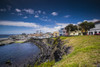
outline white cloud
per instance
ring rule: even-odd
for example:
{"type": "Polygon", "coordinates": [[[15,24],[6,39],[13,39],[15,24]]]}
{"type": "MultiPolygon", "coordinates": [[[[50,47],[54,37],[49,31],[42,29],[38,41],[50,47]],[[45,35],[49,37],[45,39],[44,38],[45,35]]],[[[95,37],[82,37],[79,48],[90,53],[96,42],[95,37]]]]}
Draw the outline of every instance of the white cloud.
{"type": "Polygon", "coordinates": [[[1,12],[5,12],[6,11],[5,7],[4,9],[0,9],[1,12]]]}
{"type": "Polygon", "coordinates": [[[56,12],[52,12],[51,15],[56,16],[59,14],[56,12]]]}
{"type": "Polygon", "coordinates": [[[29,17],[26,16],[22,18],[24,18],[25,19],[29,17]]]}
{"type": "Polygon", "coordinates": [[[81,24],[83,22],[77,22],[77,24],[81,24]]]}
{"type": "MultiPolygon", "coordinates": [[[[37,16],[36,17],[38,16],[38,18],[40,14],[46,15],[45,14],[47,13],[44,11],[38,10],[36,11],[32,9],[20,9],[16,8],[15,11],[21,13],[21,12],[29,14],[33,14],[37,16]]],[[[59,14],[54,12],[53,15],[55,16],[59,14]]],[[[10,10],[10,7],[9,8],[10,10]]]]}
{"type": "Polygon", "coordinates": [[[86,21],[91,22],[95,22],[99,20],[100,19],[94,19],[92,20],[83,20],[86,21]]]}
{"type": "Polygon", "coordinates": [[[32,34],[36,32],[37,31],[33,29],[29,29],[23,30],[24,29],[19,29],[17,30],[13,30],[5,31],[1,31],[0,33],[3,34],[7,33],[8,34],[19,34],[26,33],[27,34],[32,33],[32,34]],[[34,31],[33,32],[33,30],[34,30],[34,31]]]}
{"type": "Polygon", "coordinates": [[[38,18],[42,21],[51,22],[53,20],[49,19],[47,18],[49,17],[41,17],[43,18],[38,18]]]}
{"type": "Polygon", "coordinates": [[[39,28],[35,30],[41,30],[43,32],[51,32],[58,31],[61,27],[60,26],[56,26],[51,28],[44,26],[42,26],[39,28]]]}
{"type": "Polygon", "coordinates": [[[46,14],[45,10],[44,12],[43,10],[43,14],[46,14]]]}
{"type": "Polygon", "coordinates": [[[0,25],[4,25],[11,26],[17,26],[30,27],[35,27],[35,28],[40,26],[34,23],[25,22],[15,21],[0,21],[0,25]]]}
{"type": "Polygon", "coordinates": [[[17,12],[21,12],[21,10],[16,8],[15,11],[17,12]]]}
{"type": "Polygon", "coordinates": [[[49,20],[42,18],[38,18],[42,21],[47,21],[49,20]]]}
{"type": "Polygon", "coordinates": [[[34,14],[34,10],[32,9],[23,9],[24,12],[25,10],[25,12],[30,14],[34,14]]]}
{"type": "Polygon", "coordinates": [[[53,28],[57,31],[61,29],[63,27],[61,26],[56,26],[53,28]]]}
{"type": "Polygon", "coordinates": [[[90,22],[95,22],[100,20],[98,19],[94,19],[92,20],[85,20],[81,22],[82,21],[78,22],[76,23],[79,24],[85,21],[90,22]]]}
{"type": "MultiPolygon", "coordinates": [[[[34,30],[31,31],[35,30],[33,31],[40,30],[43,32],[51,32],[58,31],[62,26],[57,25],[51,28],[52,27],[42,26],[35,23],[24,22],[16,21],[0,21],[0,25],[8,26],[12,26],[25,27],[30,27],[34,30]]],[[[24,30],[23,29],[23,31],[24,31],[24,30]]],[[[19,33],[20,33],[20,32],[19,31],[19,33]]]]}
{"type": "MultiPolygon", "coordinates": [[[[56,25],[52,27],[39,25],[40,24],[26,22],[14,21],[0,21],[0,25],[10,26],[14,26],[27,27],[31,27],[33,30],[32,31],[40,30],[45,33],[46,32],[51,32],[58,31],[62,28],[66,27],[69,23],[56,23],[56,25]]],[[[31,31],[32,30],[28,31],[31,32],[31,31]]],[[[24,30],[23,29],[23,31],[24,31],[24,30]]],[[[20,31],[19,32],[20,34],[20,31]]]]}
{"type": "Polygon", "coordinates": [[[63,17],[68,18],[71,17],[69,16],[71,15],[67,15],[63,17]]]}
{"type": "Polygon", "coordinates": [[[65,27],[69,24],[71,23],[56,23],[56,25],[58,25],[62,27],[63,29],[65,27]]]}
{"type": "Polygon", "coordinates": [[[41,10],[38,10],[39,15],[41,12],[41,10]]]}
{"type": "Polygon", "coordinates": [[[33,17],[37,18],[40,16],[36,15],[33,17]]]}
{"type": "Polygon", "coordinates": [[[70,24],[76,25],[78,24],[72,23],[57,23],[55,24],[59,26],[57,26],[58,28],[59,29],[64,28],[70,24]]]}

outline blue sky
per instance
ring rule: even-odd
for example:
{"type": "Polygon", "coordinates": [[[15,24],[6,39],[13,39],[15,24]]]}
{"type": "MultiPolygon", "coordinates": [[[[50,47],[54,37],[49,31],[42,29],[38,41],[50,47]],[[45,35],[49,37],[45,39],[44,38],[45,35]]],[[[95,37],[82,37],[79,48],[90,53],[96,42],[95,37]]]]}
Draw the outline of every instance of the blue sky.
{"type": "Polygon", "coordinates": [[[64,27],[69,24],[72,23],[72,24],[76,24],[80,22],[83,22],[85,20],[90,21],[94,21],[92,22],[99,20],[100,18],[100,0],[0,0],[0,34],[13,34],[30,33],[34,33],[38,30],[41,30],[43,32],[51,32],[56,31],[63,27],[64,27]]]}

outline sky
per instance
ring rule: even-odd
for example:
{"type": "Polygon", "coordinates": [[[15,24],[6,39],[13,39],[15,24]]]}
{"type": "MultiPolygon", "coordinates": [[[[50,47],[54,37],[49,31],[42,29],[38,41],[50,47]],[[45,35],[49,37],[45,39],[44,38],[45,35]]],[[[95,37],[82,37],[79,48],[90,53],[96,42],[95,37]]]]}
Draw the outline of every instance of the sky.
{"type": "Polygon", "coordinates": [[[69,24],[77,24],[86,20],[88,21],[95,22],[93,21],[98,21],[100,18],[100,0],[0,0],[0,34],[18,34],[25,33],[29,34],[30,33],[34,33],[38,30],[40,30],[45,33],[45,32],[49,32],[58,31],[59,29],[64,27],[68,25],[69,24]]]}

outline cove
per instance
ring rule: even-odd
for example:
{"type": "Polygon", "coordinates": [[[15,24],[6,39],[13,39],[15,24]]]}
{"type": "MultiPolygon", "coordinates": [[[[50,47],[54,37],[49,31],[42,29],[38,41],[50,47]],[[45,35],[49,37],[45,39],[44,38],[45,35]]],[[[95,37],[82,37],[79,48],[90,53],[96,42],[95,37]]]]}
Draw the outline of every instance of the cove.
{"type": "Polygon", "coordinates": [[[3,46],[0,46],[0,67],[27,67],[28,64],[33,63],[34,59],[37,57],[40,52],[40,50],[37,46],[32,43],[28,42],[29,43],[15,43],[3,46]],[[8,61],[11,61],[12,65],[8,66],[10,65],[8,65],[4,63],[8,61]]]}

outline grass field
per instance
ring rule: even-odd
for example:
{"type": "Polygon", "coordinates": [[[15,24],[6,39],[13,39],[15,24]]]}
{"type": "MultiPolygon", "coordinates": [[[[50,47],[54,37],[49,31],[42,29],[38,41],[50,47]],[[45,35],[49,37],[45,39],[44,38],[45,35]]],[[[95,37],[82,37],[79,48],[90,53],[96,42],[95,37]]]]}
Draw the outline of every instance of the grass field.
{"type": "Polygon", "coordinates": [[[15,41],[15,43],[24,43],[26,41],[15,41]]]}
{"type": "Polygon", "coordinates": [[[62,37],[61,35],[60,39],[64,41],[64,45],[69,46],[71,47],[70,51],[71,53],[67,55],[64,55],[62,60],[61,60],[58,62],[53,62],[55,61],[51,62],[53,61],[49,62],[45,62],[37,66],[34,67],[98,67],[96,66],[100,67],[100,36],[80,36],[66,37],[62,37]]]}
{"type": "Polygon", "coordinates": [[[59,37],[65,42],[64,46],[65,45],[73,47],[71,49],[71,53],[68,55],[64,55],[62,60],[58,62],[57,61],[53,67],[96,67],[100,65],[100,36],[75,36],[73,37],[59,37]]]}

